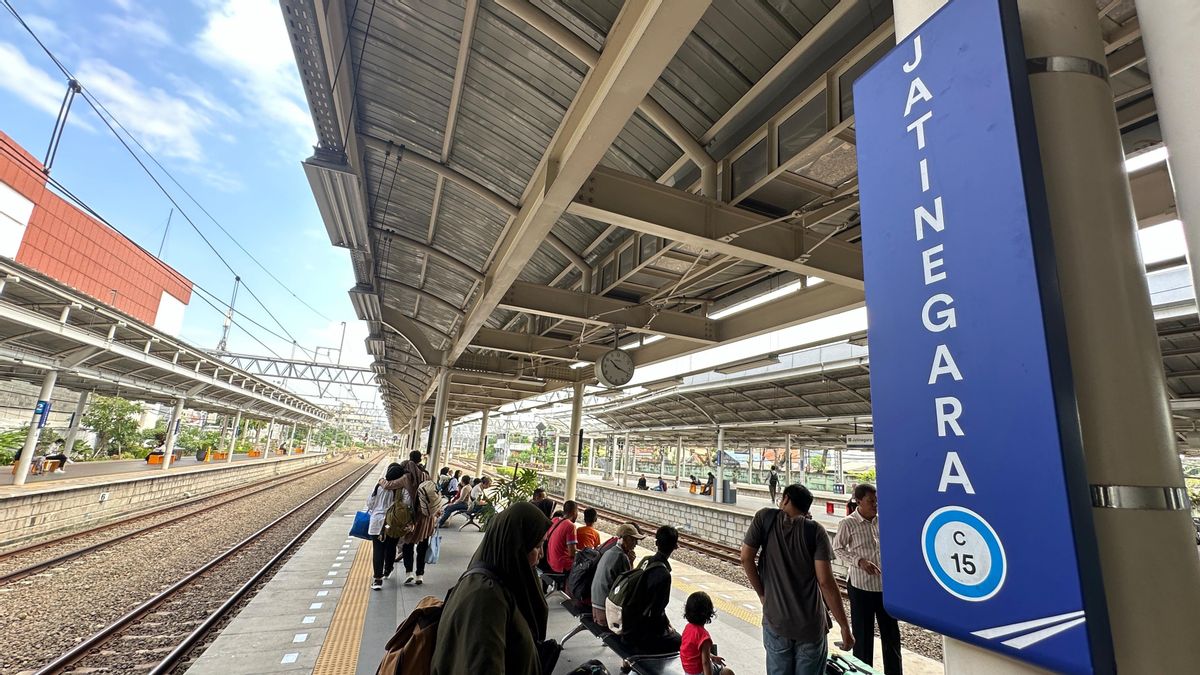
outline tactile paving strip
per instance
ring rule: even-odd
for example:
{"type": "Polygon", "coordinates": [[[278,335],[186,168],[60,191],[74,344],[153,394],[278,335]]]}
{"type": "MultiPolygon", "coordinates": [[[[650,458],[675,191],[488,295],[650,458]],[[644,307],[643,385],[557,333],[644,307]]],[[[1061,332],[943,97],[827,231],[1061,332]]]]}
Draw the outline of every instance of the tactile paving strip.
{"type": "Polygon", "coordinates": [[[357,551],[325,640],[320,651],[312,675],[355,675],[361,638],[369,600],[372,557],[370,542],[362,541],[357,551]]]}

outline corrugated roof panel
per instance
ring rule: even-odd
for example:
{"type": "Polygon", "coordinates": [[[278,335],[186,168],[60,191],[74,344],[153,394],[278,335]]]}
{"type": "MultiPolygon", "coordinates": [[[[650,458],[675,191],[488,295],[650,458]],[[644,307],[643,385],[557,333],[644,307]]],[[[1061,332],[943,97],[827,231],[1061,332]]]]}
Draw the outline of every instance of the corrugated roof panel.
{"type": "Polygon", "coordinates": [[[374,220],[417,240],[424,241],[427,235],[436,177],[432,173],[413,165],[400,162],[397,167],[397,155],[386,158],[386,167],[384,154],[369,150],[366,154],[367,192],[367,205],[374,220]]]}

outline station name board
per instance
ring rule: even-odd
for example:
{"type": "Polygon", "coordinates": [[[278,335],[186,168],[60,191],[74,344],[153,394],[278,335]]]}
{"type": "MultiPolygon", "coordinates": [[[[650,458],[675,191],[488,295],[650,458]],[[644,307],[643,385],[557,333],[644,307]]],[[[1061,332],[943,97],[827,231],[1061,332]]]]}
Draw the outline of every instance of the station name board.
{"type": "Polygon", "coordinates": [[[1015,0],[956,0],[943,8],[871,68],[854,86],[875,442],[880,494],[890,507],[881,523],[884,603],[895,616],[959,639],[1062,673],[1113,672],[1111,641],[1100,578],[1026,67],[1015,0]]]}

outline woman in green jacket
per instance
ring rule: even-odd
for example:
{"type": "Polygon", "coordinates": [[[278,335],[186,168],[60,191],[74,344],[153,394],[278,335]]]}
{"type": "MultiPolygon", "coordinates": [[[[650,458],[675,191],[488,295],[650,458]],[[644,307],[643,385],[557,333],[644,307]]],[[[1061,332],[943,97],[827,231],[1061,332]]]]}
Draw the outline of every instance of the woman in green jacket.
{"type": "Polygon", "coordinates": [[[534,570],[541,554],[541,542],[550,525],[549,519],[530,502],[519,502],[503,510],[491,521],[467,571],[450,594],[439,623],[432,675],[486,674],[491,675],[537,675],[543,672],[538,650],[546,635],[547,605],[534,570]]]}

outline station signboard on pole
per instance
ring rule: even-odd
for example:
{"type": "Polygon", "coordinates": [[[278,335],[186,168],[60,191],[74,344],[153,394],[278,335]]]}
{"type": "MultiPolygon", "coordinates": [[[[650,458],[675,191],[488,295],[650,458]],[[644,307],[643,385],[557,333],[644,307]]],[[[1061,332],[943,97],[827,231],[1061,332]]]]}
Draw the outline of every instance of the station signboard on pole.
{"type": "Polygon", "coordinates": [[[890,507],[880,520],[884,603],[896,617],[1058,672],[1107,674],[1115,669],[1095,541],[1026,64],[1015,0],[955,0],[940,10],[857,81],[854,92],[871,365],[872,406],[880,494],[890,507]]]}
{"type": "Polygon", "coordinates": [[[873,448],[875,443],[874,434],[848,434],[846,437],[846,448],[873,448]]]}

